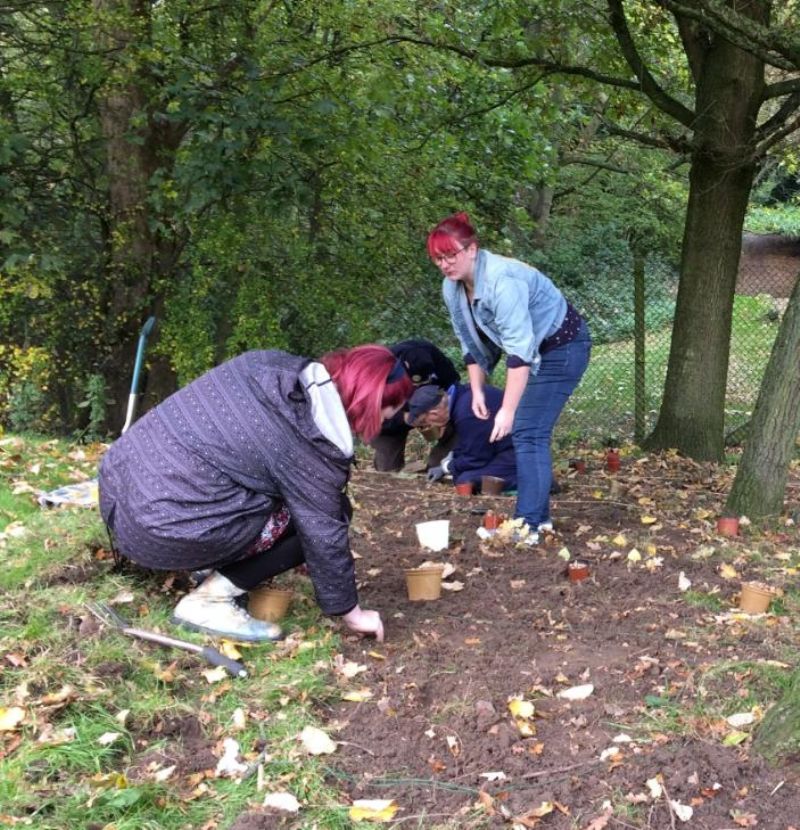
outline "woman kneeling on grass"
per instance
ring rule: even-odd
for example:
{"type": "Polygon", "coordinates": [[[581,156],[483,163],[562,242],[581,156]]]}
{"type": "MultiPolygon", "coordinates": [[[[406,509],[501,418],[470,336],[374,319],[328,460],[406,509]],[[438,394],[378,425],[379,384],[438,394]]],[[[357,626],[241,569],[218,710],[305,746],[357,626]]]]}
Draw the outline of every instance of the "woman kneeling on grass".
{"type": "Polygon", "coordinates": [[[348,533],[350,506],[344,491],[353,461],[353,432],[367,442],[379,432],[383,420],[394,415],[414,390],[402,365],[385,346],[365,345],[326,354],[318,362],[277,351],[249,351],[212,369],[153,408],[109,447],[99,471],[100,508],[119,553],[144,567],[162,570],[213,569],[211,575],[177,604],[172,620],[189,628],[244,641],[278,640],[282,635],[278,626],[252,618],[237,600],[264,581],[305,562],[322,612],[341,617],[351,630],[384,640],[380,614],[359,607],[348,533]]]}

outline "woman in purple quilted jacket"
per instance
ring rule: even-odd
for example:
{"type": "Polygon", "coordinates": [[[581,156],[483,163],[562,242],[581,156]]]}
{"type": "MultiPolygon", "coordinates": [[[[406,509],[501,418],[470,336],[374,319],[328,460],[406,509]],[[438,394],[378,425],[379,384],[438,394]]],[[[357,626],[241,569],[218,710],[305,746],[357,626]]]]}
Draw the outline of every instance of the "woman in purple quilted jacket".
{"type": "Polygon", "coordinates": [[[350,510],[344,491],[353,461],[353,433],[367,442],[379,432],[383,420],[395,414],[414,390],[402,365],[385,346],[365,345],[326,354],[318,362],[277,351],[249,351],[212,369],[153,408],[112,444],[102,460],[99,474],[100,508],[119,554],[147,568],[170,570],[212,569],[211,575],[178,602],[172,620],[195,630],[246,641],[274,640],[282,636],[278,626],[252,618],[236,600],[269,578],[305,562],[322,612],[341,617],[351,630],[384,639],[380,614],[359,607],[348,531],[350,510]]]}

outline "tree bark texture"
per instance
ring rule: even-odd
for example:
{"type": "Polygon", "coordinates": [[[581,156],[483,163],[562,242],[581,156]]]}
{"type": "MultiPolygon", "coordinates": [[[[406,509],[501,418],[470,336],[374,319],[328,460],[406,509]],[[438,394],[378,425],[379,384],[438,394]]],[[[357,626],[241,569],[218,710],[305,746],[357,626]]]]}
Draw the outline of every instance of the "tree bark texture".
{"type": "MultiPolygon", "coordinates": [[[[140,328],[146,317],[164,305],[157,279],[168,272],[174,257],[173,243],[159,237],[152,229],[148,199],[151,178],[160,167],[171,168],[175,151],[182,138],[181,128],[159,126],[152,117],[150,97],[152,82],[146,66],[134,52],[149,40],[150,8],[149,0],[94,0],[98,42],[110,50],[109,76],[98,96],[101,129],[105,140],[108,201],[109,242],[107,253],[106,342],[110,345],[106,374],[112,403],[109,414],[111,428],[123,422],[140,328]]],[[[174,378],[165,363],[156,362],[149,378],[159,384],[161,379],[174,384],[174,378]],[[164,373],[164,379],[152,375],[164,373]]],[[[151,349],[158,335],[156,330],[147,348],[151,349]]]]}
{"type": "Polygon", "coordinates": [[[793,290],[771,353],[754,412],[744,450],[727,504],[732,511],[752,517],[761,517],[780,513],[782,509],[788,468],[794,453],[796,437],[800,428],[800,330],[800,279],[793,290]]]}
{"type": "Polygon", "coordinates": [[[698,460],[721,460],[724,452],[724,413],[733,302],[740,253],[742,226],[755,171],[755,128],[764,93],[764,66],[761,60],[737,48],[720,37],[700,32],[697,37],[708,37],[697,79],[696,110],[691,157],[689,200],[684,230],[680,281],[664,396],[657,424],[645,445],[654,449],[674,448],[698,460]]]}

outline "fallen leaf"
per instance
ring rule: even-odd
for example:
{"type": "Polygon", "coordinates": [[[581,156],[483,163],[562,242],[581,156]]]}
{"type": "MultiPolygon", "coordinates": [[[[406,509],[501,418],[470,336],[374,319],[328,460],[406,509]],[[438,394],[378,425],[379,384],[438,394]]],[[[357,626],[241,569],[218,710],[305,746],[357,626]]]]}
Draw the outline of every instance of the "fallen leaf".
{"type": "Polygon", "coordinates": [[[232,714],[231,720],[234,731],[242,731],[246,728],[247,720],[245,711],[241,707],[237,707],[232,714]]]}
{"type": "Polygon", "coordinates": [[[556,693],[556,697],[559,698],[570,701],[578,701],[586,699],[591,696],[594,690],[593,684],[586,684],[572,687],[560,691],[556,693]]]}
{"type": "Polygon", "coordinates": [[[157,782],[163,782],[169,779],[172,775],[176,769],[176,765],[172,765],[161,769],[154,773],[153,778],[157,782]]]}
{"type": "Polygon", "coordinates": [[[719,569],[719,573],[722,578],[727,579],[736,579],[740,576],[733,566],[727,563],[722,563],[719,569]]]}
{"type": "Polygon", "coordinates": [[[20,707],[0,707],[0,732],[7,731],[13,731],[25,720],[25,710],[20,707]]]}
{"type": "Polygon", "coordinates": [[[726,718],[727,723],[731,726],[737,728],[753,724],[757,718],[753,712],[743,712],[731,715],[726,718]]]}
{"type": "Polygon", "coordinates": [[[539,819],[553,812],[554,808],[553,802],[543,802],[537,807],[525,812],[524,814],[514,816],[511,820],[513,824],[518,824],[528,828],[533,828],[539,823],[539,819]]]}
{"type": "Polygon", "coordinates": [[[372,698],[373,693],[368,687],[363,687],[360,689],[347,691],[342,694],[342,699],[351,702],[364,702],[372,698]]]}
{"type": "Polygon", "coordinates": [[[583,830],[605,830],[613,815],[613,811],[609,809],[599,816],[593,819],[583,830]]]}
{"type": "MultiPolygon", "coordinates": [[[[362,664],[358,664],[354,661],[338,662],[334,660],[335,671],[345,678],[349,679],[360,673],[367,671],[367,666],[362,664]]],[[[337,655],[337,658],[341,658],[341,655],[337,655]]]]}
{"type": "Polygon", "coordinates": [[[117,732],[105,732],[97,739],[97,743],[102,746],[109,746],[115,742],[122,737],[122,734],[117,732]]]}
{"type": "Polygon", "coordinates": [[[646,781],[646,785],[653,800],[660,798],[663,793],[663,789],[660,781],[657,776],[646,781]]]}
{"type": "Polygon", "coordinates": [[[209,684],[220,682],[228,677],[226,669],[222,666],[219,666],[211,669],[205,669],[201,672],[203,676],[209,684]]]}
{"type": "Polygon", "coordinates": [[[691,581],[686,577],[684,572],[680,570],[678,580],[678,587],[681,592],[686,592],[691,586],[691,581]]]}
{"type": "Polygon", "coordinates": [[[248,766],[238,760],[240,748],[238,742],[230,737],[223,740],[223,754],[216,765],[215,774],[219,777],[229,777],[234,778],[239,777],[248,770],[248,766]]]}
{"type": "Polygon", "coordinates": [[[229,640],[223,639],[220,644],[219,651],[225,656],[234,660],[239,660],[242,658],[242,654],[237,645],[237,644],[229,640]]]}
{"type": "Polygon", "coordinates": [[[283,791],[281,792],[267,793],[262,806],[288,813],[297,813],[300,808],[299,802],[295,796],[288,792],[283,791]]]}
{"type": "Polygon", "coordinates": [[[490,772],[481,773],[480,776],[488,780],[486,781],[492,782],[506,780],[507,776],[503,771],[492,771],[490,772]]]}
{"type": "Polygon", "coordinates": [[[336,751],[337,745],[324,731],[312,726],[306,726],[300,734],[300,740],[308,753],[313,755],[330,754],[336,751]]]}
{"type": "Polygon", "coordinates": [[[392,820],[399,808],[395,800],[366,799],[354,800],[349,812],[349,816],[351,820],[357,822],[361,821],[388,822],[392,820]]]}
{"type": "Polygon", "coordinates": [[[464,589],[464,583],[457,580],[450,582],[441,582],[441,588],[448,591],[455,592],[460,591],[464,589]]]}
{"type": "Polygon", "coordinates": [[[694,811],[692,807],[670,799],[670,804],[675,814],[680,821],[686,822],[691,819],[694,811]]]}
{"type": "Polygon", "coordinates": [[[650,525],[654,524],[658,521],[657,518],[649,515],[641,516],[641,523],[645,525],[650,525]]]}
{"type": "Polygon", "coordinates": [[[735,746],[742,743],[748,738],[748,734],[740,731],[734,731],[725,736],[722,742],[723,745],[728,746],[735,746]]]}
{"type": "Polygon", "coordinates": [[[516,696],[509,699],[508,704],[508,708],[511,714],[516,718],[528,719],[534,716],[535,708],[532,702],[523,700],[521,697],[516,696]]]}

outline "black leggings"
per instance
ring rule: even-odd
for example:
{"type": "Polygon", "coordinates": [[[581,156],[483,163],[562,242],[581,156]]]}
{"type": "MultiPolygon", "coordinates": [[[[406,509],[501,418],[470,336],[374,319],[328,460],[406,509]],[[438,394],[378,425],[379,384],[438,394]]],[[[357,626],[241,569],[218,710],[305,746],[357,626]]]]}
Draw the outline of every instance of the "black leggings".
{"type": "Polygon", "coordinates": [[[246,591],[253,589],[265,581],[279,574],[305,563],[305,557],[294,527],[291,523],[282,537],[270,548],[258,554],[219,568],[219,572],[237,587],[246,591]]]}
{"type": "MultiPolygon", "coordinates": [[[[268,579],[305,563],[305,556],[294,524],[291,520],[286,531],[272,547],[260,553],[216,569],[238,588],[247,591],[253,589],[268,579]]],[[[349,523],[353,513],[352,505],[345,493],[341,495],[341,513],[344,520],[349,523]]]]}

